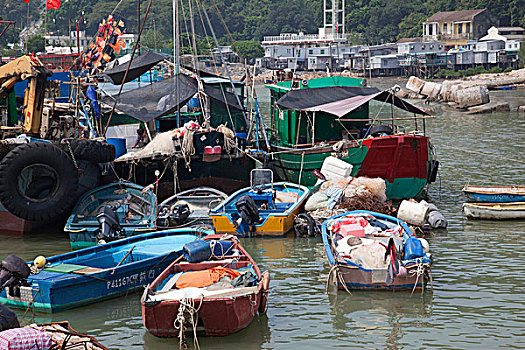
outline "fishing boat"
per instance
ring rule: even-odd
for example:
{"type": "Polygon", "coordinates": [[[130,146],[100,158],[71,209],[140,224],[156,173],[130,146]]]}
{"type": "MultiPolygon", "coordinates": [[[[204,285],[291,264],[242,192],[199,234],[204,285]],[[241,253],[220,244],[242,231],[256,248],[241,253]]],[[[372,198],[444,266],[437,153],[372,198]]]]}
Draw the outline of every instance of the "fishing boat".
{"type": "Polygon", "coordinates": [[[273,172],[268,169],[253,169],[251,175],[251,187],[242,189],[234,193],[218,206],[211,210],[209,215],[213,221],[213,225],[217,233],[228,233],[243,236],[282,236],[293,228],[294,219],[301,211],[310,192],[307,187],[288,182],[281,182],[273,183],[273,172]]]}
{"type": "Polygon", "coordinates": [[[3,269],[0,278],[0,284],[4,289],[0,294],[0,303],[16,308],[31,309],[42,312],[53,313],[97,302],[129,293],[154,280],[156,276],[168,266],[170,262],[181,254],[184,244],[194,241],[207,232],[195,229],[173,229],[135,236],[96,246],[47,258],[39,257],[28,266],[21,258],[11,255],[2,262],[3,269]],[[11,268],[6,271],[6,266],[11,268]]]}
{"type": "Polygon", "coordinates": [[[202,186],[181,192],[168,198],[161,203],[158,209],[159,215],[157,219],[157,224],[159,228],[187,226],[212,225],[212,220],[208,215],[211,208],[215,207],[228,197],[225,193],[216,189],[209,187],[202,186]]]}
{"type": "Polygon", "coordinates": [[[128,182],[117,182],[96,188],[84,194],[77,202],[63,230],[70,236],[72,250],[93,246],[102,240],[106,242],[134,235],[156,230],[157,202],[155,193],[150,189],[128,182]]]}
{"type": "Polygon", "coordinates": [[[468,202],[498,203],[519,202],[525,202],[525,186],[478,186],[466,185],[462,190],[466,196],[468,202]]]}
{"type": "Polygon", "coordinates": [[[278,178],[283,181],[288,181],[314,187],[317,179],[313,172],[320,169],[327,156],[335,156],[353,165],[351,176],[382,177],[386,182],[386,194],[389,199],[412,198],[422,193],[426,185],[435,181],[439,164],[433,154],[430,139],[426,134],[426,119],[431,117],[422,109],[398,98],[395,94],[395,89],[381,91],[375,88],[366,87],[366,80],[358,77],[333,76],[310,79],[273,82],[264,86],[270,90],[271,122],[272,134],[270,140],[272,156],[269,164],[275,171],[278,178]],[[369,103],[372,99],[392,105],[387,107],[392,113],[390,118],[371,118],[369,103]],[[393,117],[393,105],[415,116],[411,117],[393,117]],[[394,124],[414,121],[414,131],[403,131],[394,124]]]}
{"type": "Polygon", "coordinates": [[[322,226],[322,236],[325,249],[331,269],[330,274],[335,273],[338,289],[393,290],[412,290],[423,289],[431,274],[431,256],[428,250],[428,243],[422,239],[418,239],[408,225],[396,218],[383,214],[367,211],[359,210],[349,212],[334,216],[325,221],[322,226]]]}
{"type": "Polygon", "coordinates": [[[256,263],[235,237],[230,235],[210,235],[201,240],[185,245],[184,255],[174,261],[146,288],[141,299],[143,324],[151,334],[160,337],[177,337],[188,331],[197,332],[204,332],[206,336],[225,336],[236,332],[248,326],[256,314],[265,312],[270,278],[269,272],[262,273],[256,263]]]}
{"type": "Polygon", "coordinates": [[[512,202],[508,203],[463,203],[463,213],[467,218],[476,219],[498,220],[517,219],[525,219],[525,202],[512,202]]]}
{"type": "Polygon", "coordinates": [[[23,349],[55,349],[88,350],[110,350],[97,341],[95,337],[80,333],[73,329],[67,321],[56,322],[39,324],[33,324],[23,327],[6,330],[0,333],[0,343],[7,349],[19,349],[21,339],[25,340],[23,349]]]}

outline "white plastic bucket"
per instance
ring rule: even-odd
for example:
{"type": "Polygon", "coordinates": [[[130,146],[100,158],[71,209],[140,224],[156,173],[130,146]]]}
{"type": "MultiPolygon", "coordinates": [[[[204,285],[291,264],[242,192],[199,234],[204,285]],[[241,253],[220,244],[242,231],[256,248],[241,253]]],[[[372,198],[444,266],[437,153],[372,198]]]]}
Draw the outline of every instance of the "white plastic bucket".
{"type": "Polygon", "coordinates": [[[424,224],[426,215],[429,209],[426,202],[420,203],[403,200],[400,206],[398,211],[397,218],[406,222],[417,226],[421,226],[424,224]]]}

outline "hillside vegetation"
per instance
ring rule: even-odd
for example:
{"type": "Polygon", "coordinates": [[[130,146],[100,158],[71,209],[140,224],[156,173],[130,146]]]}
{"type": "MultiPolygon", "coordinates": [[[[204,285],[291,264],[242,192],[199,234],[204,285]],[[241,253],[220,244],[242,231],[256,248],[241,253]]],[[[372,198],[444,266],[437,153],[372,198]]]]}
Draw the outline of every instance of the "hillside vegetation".
{"type": "MultiPolygon", "coordinates": [[[[346,25],[352,41],[356,43],[376,43],[393,41],[401,37],[409,37],[420,36],[424,19],[438,11],[444,11],[466,9],[487,8],[500,18],[500,26],[525,26],[525,0],[436,0],[432,1],[412,0],[347,0],[347,14],[346,25]]],[[[217,35],[223,43],[229,43],[233,40],[261,40],[264,35],[277,35],[282,32],[295,32],[316,33],[318,27],[322,25],[322,0],[203,0],[217,35]],[[227,32],[218,13],[220,13],[232,36],[227,32]]],[[[70,28],[75,31],[75,24],[84,10],[85,15],[80,24],[81,29],[87,29],[89,35],[93,35],[96,31],[98,23],[114,9],[118,2],[113,0],[62,0],[62,7],[56,11],[48,11],[47,22],[47,30],[57,33],[66,34],[70,28]]],[[[172,35],[172,0],[153,0],[152,7],[145,27],[144,40],[150,46],[156,45],[169,47],[172,35]]],[[[8,33],[1,41],[12,40],[26,23],[27,5],[20,0],[0,0],[0,18],[17,21],[17,29],[8,33]]],[[[141,14],[145,14],[148,0],[123,0],[115,12],[115,16],[124,19],[129,32],[137,32],[137,3],[141,1],[141,14]]],[[[202,29],[202,22],[206,19],[197,8],[198,1],[192,0],[196,31],[201,35],[200,41],[204,41],[212,34],[202,29]]],[[[34,0],[30,4],[31,21],[36,21],[43,11],[44,1],[40,3],[34,0]]],[[[181,17],[186,19],[181,25],[183,32],[190,28],[188,0],[182,0],[184,8],[181,12],[181,17]]]]}

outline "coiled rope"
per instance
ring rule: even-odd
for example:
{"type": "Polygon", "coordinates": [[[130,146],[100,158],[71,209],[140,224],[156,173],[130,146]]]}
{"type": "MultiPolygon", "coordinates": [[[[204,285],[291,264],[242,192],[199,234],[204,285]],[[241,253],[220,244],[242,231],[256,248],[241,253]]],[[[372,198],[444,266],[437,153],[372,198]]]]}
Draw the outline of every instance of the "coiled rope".
{"type": "Polygon", "coordinates": [[[194,299],[184,298],[179,301],[179,308],[177,316],[174,321],[174,328],[179,330],[179,349],[186,348],[184,341],[185,327],[188,315],[190,319],[194,337],[194,347],[200,350],[197,335],[197,326],[198,312],[202,305],[204,296],[201,295],[200,303],[198,308],[195,308],[195,303],[194,299]]]}

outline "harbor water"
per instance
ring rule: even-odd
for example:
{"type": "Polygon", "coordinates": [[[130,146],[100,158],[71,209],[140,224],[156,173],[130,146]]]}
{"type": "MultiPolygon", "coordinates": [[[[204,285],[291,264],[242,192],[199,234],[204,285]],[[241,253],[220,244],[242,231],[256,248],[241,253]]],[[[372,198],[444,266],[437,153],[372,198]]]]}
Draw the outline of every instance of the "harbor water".
{"type": "MultiPolygon", "coordinates": [[[[426,121],[426,131],[431,134],[440,163],[440,175],[429,191],[429,200],[437,205],[449,222],[448,229],[427,237],[434,257],[432,294],[430,284],[424,294],[405,292],[352,292],[336,291],[332,287],[325,293],[329,268],[320,238],[308,239],[296,237],[243,239],[242,243],[263,270],[270,270],[271,278],[267,316],[257,316],[252,324],[243,331],[224,338],[198,338],[201,349],[327,349],[331,348],[410,349],[418,348],[467,349],[525,348],[525,246],[522,241],[525,236],[525,221],[482,221],[466,220],[460,211],[464,199],[461,189],[466,184],[504,184],[525,185],[525,114],[516,113],[517,104],[525,105],[525,88],[512,91],[490,91],[491,99],[509,101],[512,112],[477,115],[467,115],[433,103],[436,118],[426,121]]],[[[22,323],[68,320],[76,330],[95,336],[105,345],[113,349],[174,349],[178,347],[178,339],[161,339],[150,335],[142,325],[139,291],[123,297],[52,315],[16,311],[22,323]]],[[[49,256],[69,251],[69,239],[63,232],[43,231],[26,237],[0,235],[0,258],[13,253],[30,261],[38,255],[49,256]]],[[[373,80],[371,85],[385,88],[394,84],[405,85],[401,79],[373,80]]],[[[390,116],[390,107],[374,103],[371,114],[390,116]]],[[[258,91],[263,110],[268,108],[268,94],[261,87],[258,91]]]]}

